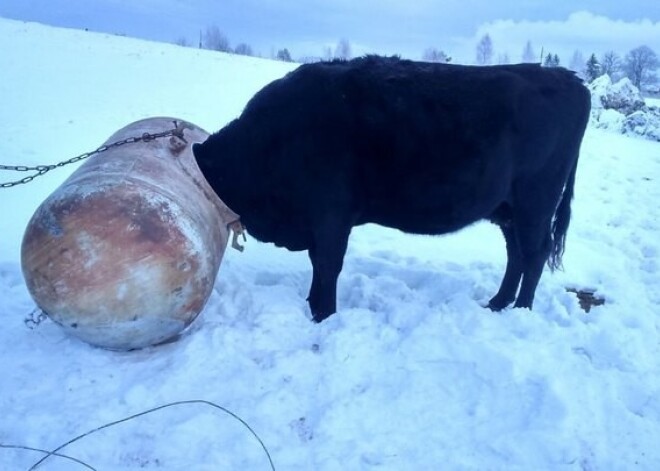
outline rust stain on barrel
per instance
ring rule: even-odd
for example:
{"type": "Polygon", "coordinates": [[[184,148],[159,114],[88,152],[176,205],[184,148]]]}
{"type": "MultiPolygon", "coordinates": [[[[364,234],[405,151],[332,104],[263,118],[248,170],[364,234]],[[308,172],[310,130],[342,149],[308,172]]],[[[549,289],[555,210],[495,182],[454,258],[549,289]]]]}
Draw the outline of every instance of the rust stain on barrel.
{"type": "MultiPolygon", "coordinates": [[[[39,224],[32,225],[24,241],[29,260],[40,266],[40,276],[32,282],[39,291],[46,290],[51,298],[55,293],[59,299],[71,292],[77,292],[81,305],[93,304],[106,287],[113,290],[116,283],[126,283],[130,285],[134,278],[141,276],[141,268],[158,267],[161,284],[171,292],[187,284],[192,285],[192,293],[202,292],[189,302],[182,313],[184,322],[191,314],[189,310],[200,309],[204,301],[204,280],[190,278],[190,273],[196,273],[199,268],[199,254],[194,253],[167,204],[160,202],[154,205],[148,205],[141,196],[128,193],[120,186],[112,194],[102,193],[93,194],[84,198],[76,197],[59,201],[51,206],[52,218],[63,231],[63,235],[53,240],[50,229],[39,224]],[[42,283],[47,279],[59,279],[57,284],[42,283]],[[40,264],[38,258],[46,258],[40,264]],[[85,297],[86,292],[90,293],[90,298],[85,297]]],[[[105,305],[115,303],[117,309],[126,309],[125,304],[134,302],[130,297],[122,299],[109,294],[103,296],[105,305]]],[[[141,296],[138,291],[132,296],[141,296]]]]}
{"type": "MultiPolygon", "coordinates": [[[[179,228],[167,205],[161,203],[156,207],[149,207],[136,195],[123,195],[118,191],[113,195],[97,194],[82,198],[65,199],[53,205],[50,210],[54,219],[62,229],[63,235],[53,240],[49,227],[38,224],[32,226],[25,236],[26,253],[30,259],[46,258],[45,263],[39,263],[42,271],[51,269],[65,271],[68,289],[82,289],[99,284],[106,284],[112,280],[123,280],[134,265],[148,261],[149,265],[164,264],[177,267],[183,263],[193,272],[200,267],[196,255],[190,253],[186,237],[179,228]],[[80,260],[87,260],[85,264],[80,264],[80,260]]],[[[175,289],[188,278],[186,272],[168,267],[165,271],[175,289]]]]}
{"type": "MultiPolygon", "coordinates": [[[[111,348],[133,348],[168,339],[160,334],[150,337],[145,331],[147,324],[156,327],[164,322],[180,322],[182,326],[188,325],[201,310],[211,291],[228,237],[226,225],[238,217],[217,198],[197,167],[189,144],[181,150],[165,139],[111,149],[92,157],[78,169],[40,206],[27,227],[22,246],[22,265],[29,291],[39,306],[56,322],[75,331],[83,339],[111,348]],[[104,331],[119,332],[122,340],[105,339],[104,331]]],[[[145,132],[161,131],[171,125],[171,119],[153,118],[127,126],[113,135],[105,144],[145,132]]],[[[200,142],[209,135],[195,126],[187,136],[189,142],[200,142]]]]}

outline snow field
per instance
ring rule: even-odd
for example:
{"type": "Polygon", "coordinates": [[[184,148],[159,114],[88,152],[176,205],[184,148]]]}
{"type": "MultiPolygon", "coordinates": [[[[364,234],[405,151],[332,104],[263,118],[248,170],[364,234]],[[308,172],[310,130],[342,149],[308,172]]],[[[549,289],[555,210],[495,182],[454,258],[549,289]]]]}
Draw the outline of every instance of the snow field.
{"type": "MultiPolygon", "coordinates": [[[[67,335],[50,320],[29,331],[23,321],[33,307],[21,275],[19,250],[23,230],[35,208],[73,169],[58,169],[28,185],[0,191],[4,213],[0,221],[0,442],[51,449],[88,430],[167,402],[194,399],[210,400],[239,414],[262,437],[278,469],[351,470],[557,470],[660,469],[660,238],[660,144],[589,128],[583,145],[563,272],[543,274],[533,311],[510,309],[495,315],[481,307],[497,289],[505,264],[504,241],[495,227],[483,222],[446,237],[417,237],[371,225],[354,229],[339,284],[339,313],[318,326],[310,322],[306,299],[312,270],[305,253],[292,253],[249,239],[243,255],[228,248],[214,292],[201,315],[177,342],[133,352],[114,352],[93,348],[67,335]],[[607,302],[585,314],[565,287],[594,288],[607,302]]],[[[112,132],[137,119],[162,115],[183,118],[213,132],[234,117],[261,86],[291,70],[292,65],[0,19],[0,36],[8,46],[0,50],[0,120],[5,136],[0,142],[0,164],[53,163],[98,147],[112,132]]],[[[265,455],[249,432],[228,416],[207,407],[192,405],[167,409],[100,432],[61,450],[99,469],[269,469],[265,455]]],[[[1,469],[27,469],[41,457],[37,453],[0,449],[1,469]]],[[[51,457],[42,469],[76,469],[73,463],[51,457]]]]}

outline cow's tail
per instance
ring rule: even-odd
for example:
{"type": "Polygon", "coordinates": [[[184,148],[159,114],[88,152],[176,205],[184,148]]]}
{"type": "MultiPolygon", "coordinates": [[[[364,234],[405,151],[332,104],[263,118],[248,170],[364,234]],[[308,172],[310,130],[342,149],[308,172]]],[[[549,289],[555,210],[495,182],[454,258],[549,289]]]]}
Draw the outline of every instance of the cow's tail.
{"type": "Polygon", "coordinates": [[[571,203],[574,193],[574,187],[577,168],[577,158],[570,173],[553,219],[551,236],[552,240],[552,247],[548,262],[549,267],[552,271],[562,268],[562,258],[565,248],[566,236],[570,221],[571,215],[571,203]]]}

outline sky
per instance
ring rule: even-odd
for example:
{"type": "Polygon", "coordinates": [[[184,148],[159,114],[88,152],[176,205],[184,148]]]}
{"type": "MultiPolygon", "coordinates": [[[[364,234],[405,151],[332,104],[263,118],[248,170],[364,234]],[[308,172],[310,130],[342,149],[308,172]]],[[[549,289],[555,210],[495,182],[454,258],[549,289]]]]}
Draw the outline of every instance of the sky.
{"type": "Polygon", "coordinates": [[[420,60],[425,49],[432,47],[445,51],[456,62],[471,63],[475,61],[477,41],[485,34],[490,34],[494,47],[494,61],[506,54],[512,62],[520,61],[525,44],[529,39],[538,57],[543,52],[557,53],[566,66],[576,48],[586,55],[613,50],[622,55],[644,43],[660,53],[660,2],[656,0],[582,0],[578,2],[563,0],[472,0],[418,0],[412,1],[390,0],[140,0],[3,0],[0,4],[0,16],[66,27],[80,28],[170,42],[184,37],[191,44],[198,44],[200,32],[215,24],[228,36],[232,46],[245,41],[257,53],[267,57],[286,47],[294,58],[323,56],[329,48],[332,52],[341,37],[349,40],[353,55],[369,53],[394,54],[420,60]]]}

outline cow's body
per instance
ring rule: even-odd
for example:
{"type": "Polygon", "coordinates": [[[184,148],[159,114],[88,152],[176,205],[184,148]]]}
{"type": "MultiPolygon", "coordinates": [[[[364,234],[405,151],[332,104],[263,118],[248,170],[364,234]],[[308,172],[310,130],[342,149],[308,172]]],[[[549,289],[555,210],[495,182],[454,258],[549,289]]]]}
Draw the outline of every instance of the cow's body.
{"type": "Polygon", "coordinates": [[[418,234],[441,234],[454,231],[481,219],[489,219],[501,226],[507,243],[508,265],[500,290],[490,302],[490,308],[501,309],[514,301],[522,278],[516,306],[530,307],[545,261],[553,267],[559,265],[568,222],[579,149],[589,114],[590,100],[588,91],[572,73],[560,68],[543,68],[531,64],[484,67],[409,62],[392,58],[367,57],[350,61],[305,65],[262,89],[248,104],[242,115],[193,150],[200,168],[221,199],[240,216],[245,227],[255,238],[294,250],[308,250],[313,267],[313,280],[308,301],[317,322],[336,311],[336,285],[352,226],[371,222],[418,234]]]}

